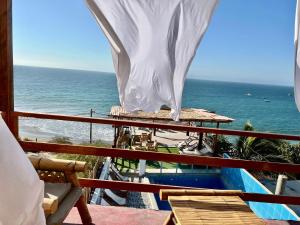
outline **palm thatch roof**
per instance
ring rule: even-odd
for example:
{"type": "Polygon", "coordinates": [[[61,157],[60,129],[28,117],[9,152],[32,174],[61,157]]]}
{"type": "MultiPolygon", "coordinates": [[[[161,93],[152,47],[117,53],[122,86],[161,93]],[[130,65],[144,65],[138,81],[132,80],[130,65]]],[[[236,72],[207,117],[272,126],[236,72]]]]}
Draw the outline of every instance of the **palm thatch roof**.
{"type": "MultiPolygon", "coordinates": [[[[181,110],[180,121],[193,122],[204,122],[225,123],[229,123],[234,121],[234,119],[211,112],[208,111],[204,109],[188,108],[184,108],[181,110]]],[[[170,114],[170,109],[162,109],[158,112],[156,113],[139,111],[131,113],[126,112],[125,109],[120,106],[112,106],[109,116],[120,119],[130,119],[153,120],[166,120],[171,121],[170,114]]]]}

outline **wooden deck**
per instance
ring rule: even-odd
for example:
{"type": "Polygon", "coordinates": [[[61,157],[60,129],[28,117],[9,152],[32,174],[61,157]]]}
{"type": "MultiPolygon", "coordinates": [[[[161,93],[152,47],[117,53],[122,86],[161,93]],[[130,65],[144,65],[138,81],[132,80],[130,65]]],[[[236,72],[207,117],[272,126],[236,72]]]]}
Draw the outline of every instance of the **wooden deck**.
{"type": "MultiPolygon", "coordinates": [[[[93,220],[93,224],[98,225],[163,225],[166,219],[170,215],[170,211],[160,211],[144,209],[140,209],[121,207],[113,207],[94,205],[88,205],[89,210],[93,220]]],[[[64,225],[77,225],[82,224],[80,217],[76,208],[74,207],[64,222],[64,225]]],[[[266,225],[300,225],[300,222],[283,221],[269,220],[265,220],[266,225]]]]}

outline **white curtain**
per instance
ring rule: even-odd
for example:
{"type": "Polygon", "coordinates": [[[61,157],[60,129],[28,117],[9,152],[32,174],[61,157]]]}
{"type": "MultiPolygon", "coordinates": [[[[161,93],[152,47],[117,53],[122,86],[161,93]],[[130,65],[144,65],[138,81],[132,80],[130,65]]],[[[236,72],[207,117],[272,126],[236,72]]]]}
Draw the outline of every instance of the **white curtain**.
{"type": "Polygon", "coordinates": [[[41,225],[46,224],[45,219],[44,212],[42,208],[42,203],[44,195],[44,183],[39,178],[31,163],[22,149],[6,125],[1,116],[0,117],[0,225],[41,225]]]}
{"type": "Polygon", "coordinates": [[[295,23],[295,39],[294,37],[295,45],[295,62],[294,81],[294,89],[295,101],[298,109],[300,112],[300,56],[299,40],[299,35],[300,29],[299,31],[300,17],[300,9],[299,0],[297,0],[296,10],[295,23]]]}
{"type": "Polygon", "coordinates": [[[197,48],[208,26],[210,19],[218,0],[87,0],[88,5],[110,43],[112,48],[112,55],[115,69],[117,76],[120,102],[127,112],[132,112],[138,110],[142,110],[148,112],[157,112],[163,104],[171,107],[171,115],[174,120],[178,120],[181,108],[182,93],[187,72],[194,56],[197,48]]]}

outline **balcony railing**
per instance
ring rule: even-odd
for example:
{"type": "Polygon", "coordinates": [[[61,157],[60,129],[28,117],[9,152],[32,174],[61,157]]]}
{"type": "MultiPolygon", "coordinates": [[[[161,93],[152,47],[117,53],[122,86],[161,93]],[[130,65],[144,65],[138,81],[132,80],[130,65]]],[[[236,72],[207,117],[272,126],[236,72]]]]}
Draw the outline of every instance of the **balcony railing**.
{"type": "MultiPolygon", "coordinates": [[[[120,157],[130,159],[141,159],[167,162],[171,162],[218,167],[241,168],[258,171],[268,171],[282,173],[287,173],[300,174],[300,165],[296,164],[279,163],[260,161],[255,161],[236,159],[228,159],[213,157],[182,155],[167,153],[136,151],[126,149],[108,148],[74,145],[19,141],[25,151],[34,152],[41,152],[39,151],[62,153],[102,156],[120,157]]],[[[167,129],[183,131],[229,135],[253,137],[272,139],[280,139],[300,141],[300,136],[268,133],[233,130],[215,128],[197,127],[169,124],[151,123],[135,121],[108,119],[110,118],[95,118],[59,115],[54,115],[37,113],[21,112],[13,112],[14,122],[13,132],[18,136],[18,125],[19,117],[24,117],[40,119],[60,120],[65,121],[82,122],[111,125],[116,126],[128,126],[167,129]]],[[[80,184],[84,187],[104,188],[113,189],[119,189],[131,191],[148,192],[153,192],[157,193],[160,189],[171,188],[177,189],[182,187],[166,185],[148,184],[114,181],[108,181],[92,179],[80,179],[80,184]]],[[[300,205],[300,197],[294,196],[283,196],[263,194],[253,193],[242,193],[241,197],[246,201],[252,201],[300,205]]]]}

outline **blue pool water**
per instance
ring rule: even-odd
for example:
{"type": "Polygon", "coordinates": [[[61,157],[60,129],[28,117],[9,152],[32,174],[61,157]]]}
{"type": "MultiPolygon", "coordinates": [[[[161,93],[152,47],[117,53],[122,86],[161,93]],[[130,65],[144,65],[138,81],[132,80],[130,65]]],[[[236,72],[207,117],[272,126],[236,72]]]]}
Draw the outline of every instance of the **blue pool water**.
{"type": "MultiPolygon", "coordinates": [[[[216,189],[227,189],[223,181],[222,180],[220,175],[216,174],[211,174],[195,175],[191,174],[187,175],[177,174],[176,175],[172,174],[168,175],[169,174],[164,174],[162,175],[152,175],[148,176],[150,183],[161,184],[180,186],[193,187],[205,188],[216,189]]],[[[169,210],[171,209],[167,201],[160,201],[158,194],[155,194],[155,198],[159,209],[164,210],[169,210]]]]}
{"type": "MultiPolygon", "coordinates": [[[[172,185],[176,186],[204,188],[217,189],[232,189],[241,190],[244,192],[258,193],[265,194],[272,194],[266,188],[249,173],[246,170],[237,168],[222,168],[220,173],[198,174],[153,174],[148,176],[150,183],[172,185]]],[[[289,208],[285,205],[279,204],[275,204],[260,202],[246,202],[252,210],[258,217],[266,219],[287,220],[300,220],[296,213],[289,208]]],[[[164,210],[169,210],[171,209],[167,201],[160,201],[158,194],[154,194],[159,209],[164,210]]]]}

